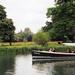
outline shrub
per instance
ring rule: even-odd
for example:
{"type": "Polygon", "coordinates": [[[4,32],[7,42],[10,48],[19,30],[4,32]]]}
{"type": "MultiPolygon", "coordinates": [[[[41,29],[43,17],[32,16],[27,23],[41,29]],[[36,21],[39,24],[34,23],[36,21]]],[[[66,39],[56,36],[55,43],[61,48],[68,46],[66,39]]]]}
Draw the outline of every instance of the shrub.
{"type": "Polygon", "coordinates": [[[34,35],[33,39],[37,44],[42,45],[46,45],[49,40],[49,34],[45,32],[38,32],[38,33],[34,35]]]}

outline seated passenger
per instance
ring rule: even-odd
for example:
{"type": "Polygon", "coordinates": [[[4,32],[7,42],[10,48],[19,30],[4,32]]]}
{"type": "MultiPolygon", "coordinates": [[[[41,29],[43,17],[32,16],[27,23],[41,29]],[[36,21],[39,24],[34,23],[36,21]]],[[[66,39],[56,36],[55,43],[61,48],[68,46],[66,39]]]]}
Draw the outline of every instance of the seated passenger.
{"type": "Polygon", "coordinates": [[[55,49],[53,47],[52,51],[55,52],[55,49]]]}
{"type": "Polygon", "coordinates": [[[68,54],[69,53],[71,53],[73,52],[69,49],[71,48],[67,49],[68,54]]]}
{"type": "Polygon", "coordinates": [[[50,52],[55,52],[55,49],[54,48],[50,48],[49,51],[50,52]]]}
{"type": "Polygon", "coordinates": [[[49,52],[52,52],[52,48],[51,49],[50,47],[49,52]]]}

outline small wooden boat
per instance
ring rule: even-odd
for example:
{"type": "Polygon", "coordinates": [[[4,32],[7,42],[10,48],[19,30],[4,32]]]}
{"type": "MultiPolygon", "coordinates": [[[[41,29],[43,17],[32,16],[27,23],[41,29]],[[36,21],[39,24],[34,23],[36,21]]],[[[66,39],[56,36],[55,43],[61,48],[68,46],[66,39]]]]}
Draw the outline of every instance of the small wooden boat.
{"type": "Polygon", "coordinates": [[[63,61],[70,60],[75,60],[75,53],[66,53],[58,52],[46,51],[32,51],[32,57],[34,61],[39,60],[43,61],[44,60],[59,61],[62,60],[60,61],[65,60],[63,61]]]}

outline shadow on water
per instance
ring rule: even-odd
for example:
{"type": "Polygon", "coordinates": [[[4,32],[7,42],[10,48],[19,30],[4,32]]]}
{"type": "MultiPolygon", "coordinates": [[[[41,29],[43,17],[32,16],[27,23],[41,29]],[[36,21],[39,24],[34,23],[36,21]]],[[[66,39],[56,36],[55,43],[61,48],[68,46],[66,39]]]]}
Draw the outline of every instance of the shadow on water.
{"type": "Polygon", "coordinates": [[[45,73],[40,75],[75,75],[75,61],[57,61],[51,62],[47,61],[49,62],[45,61],[47,62],[33,62],[33,67],[40,71],[40,72],[43,71],[44,72],[45,70],[45,73]]]}
{"type": "Polygon", "coordinates": [[[54,64],[54,66],[53,75],[75,75],[75,61],[65,61],[63,62],[59,62],[54,64]]]}
{"type": "Polygon", "coordinates": [[[10,51],[10,49],[6,49],[6,50],[1,49],[0,52],[0,75],[14,75],[14,71],[15,57],[18,55],[26,55],[30,54],[30,52],[23,49],[19,50],[18,49],[16,50],[11,49],[10,51]]]}
{"type": "Polygon", "coordinates": [[[14,57],[12,56],[6,55],[8,56],[2,55],[4,56],[0,56],[0,75],[8,75],[7,73],[9,72],[10,74],[9,75],[12,75],[14,68],[13,70],[14,66],[13,63],[14,65],[14,57]]]}

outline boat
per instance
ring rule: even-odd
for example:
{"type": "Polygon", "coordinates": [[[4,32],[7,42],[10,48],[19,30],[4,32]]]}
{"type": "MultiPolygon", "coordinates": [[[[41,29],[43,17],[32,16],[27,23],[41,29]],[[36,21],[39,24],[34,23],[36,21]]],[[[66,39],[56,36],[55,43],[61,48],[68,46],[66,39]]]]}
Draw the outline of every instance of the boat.
{"type": "Polygon", "coordinates": [[[75,53],[70,53],[62,52],[58,52],[46,51],[32,51],[32,57],[33,61],[61,61],[65,60],[63,61],[70,60],[75,60],[75,53]]]}

